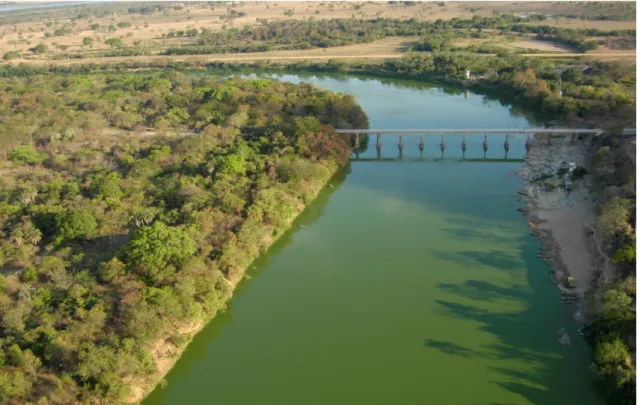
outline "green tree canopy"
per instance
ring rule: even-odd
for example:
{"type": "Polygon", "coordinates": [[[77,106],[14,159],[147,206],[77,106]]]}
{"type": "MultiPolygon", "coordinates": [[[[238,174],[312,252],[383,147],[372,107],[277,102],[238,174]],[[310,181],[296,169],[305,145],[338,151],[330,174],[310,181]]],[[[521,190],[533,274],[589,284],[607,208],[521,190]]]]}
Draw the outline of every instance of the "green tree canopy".
{"type": "Polygon", "coordinates": [[[243,156],[236,154],[229,154],[231,155],[222,156],[218,158],[217,162],[218,172],[225,174],[244,174],[246,170],[246,162],[243,156]]]}
{"type": "Polygon", "coordinates": [[[99,171],[93,174],[90,178],[91,183],[89,188],[91,193],[94,197],[104,201],[110,205],[116,204],[119,201],[123,194],[120,185],[121,178],[119,174],[115,172],[109,172],[99,171]]]}
{"type": "Polygon", "coordinates": [[[58,244],[66,241],[71,241],[77,239],[90,237],[94,235],[98,228],[98,224],[94,215],[90,212],[86,210],[73,209],[64,211],[56,216],[57,236],[56,241],[58,244]]]}
{"type": "Polygon", "coordinates": [[[150,226],[143,227],[137,230],[123,252],[124,261],[131,270],[144,277],[151,283],[156,284],[170,277],[190,258],[196,253],[196,246],[192,239],[180,228],[168,226],[161,222],[156,222],[150,226]]]}
{"type": "Polygon", "coordinates": [[[32,48],[28,49],[35,54],[40,54],[44,53],[48,51],[48,47],[45,45],[41,43],[36,46],[32,48]]]}
{"type": "Polygon", "coordinates": [[[112,48],[119,48],[125,46],[120,38],[110,38],[106,40],[105,39],[104,43],[112,48]]]}
{"type": "Polygon", "coordinates": [[[39,163],[45,158],[45,155],[38,154],[32,145],[23,145],[15,148],[11,151],[10,158],[13,164],[17,165],[22,164],[26,164],[31,165],[39,163]]]}
{"type": "Polygon", "coordinates": [[[8,61],[14,59],[20,58],[21,56],[20,52],[14,51],[8,51],[10,52],[6,52],[3,56],[3,60],[8,61]]]}

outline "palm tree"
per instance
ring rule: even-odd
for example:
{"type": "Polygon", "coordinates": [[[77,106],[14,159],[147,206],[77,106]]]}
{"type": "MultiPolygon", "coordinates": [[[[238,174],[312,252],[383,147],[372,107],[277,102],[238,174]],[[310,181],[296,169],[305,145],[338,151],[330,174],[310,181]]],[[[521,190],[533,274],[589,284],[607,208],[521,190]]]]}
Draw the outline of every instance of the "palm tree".
{"type": "Polygon", "coordinates": [[[21,227],[18,226],[18,227],[12,230],[10,237],[10,241],[12,241],[16,246],[20,247],[24,241],[21,227]]]}
{"type": "Polygon", "coordinates": [[[20,198],[20,202],[23,204],[28,205],[35,201],[36,196],[37,197],[38,193],[37,189],[35,187],[29,186],[22,191],[20,198]]]}
{"type": "Polygon", "coordinates": [[[130,223],[133,228],[138,228],[142,226],[147,226],[151,224],[157,214],[157,209],[150,207],[146,208],[142,208],[134,211],[131,215],[131,219],[130,223]]]}
{"type": "Polygon", "coordinates": [[[22,223],[12,230],[10,238],[19,248],[23,243],[27,243],[33,245],[37,244],[42,239],[42,234],[40,230],[34,226],[32,222],[28,220],[24,220],[22,223]]]}
{"type": "Polygon", "coordinates": [[[23,237],[24,241],[30,244],[34,245],[40,242],[42,237],[42,232],[36,227],[35,227],[31,221],[27,221],[23,223],[22,229],[23,237]]]}

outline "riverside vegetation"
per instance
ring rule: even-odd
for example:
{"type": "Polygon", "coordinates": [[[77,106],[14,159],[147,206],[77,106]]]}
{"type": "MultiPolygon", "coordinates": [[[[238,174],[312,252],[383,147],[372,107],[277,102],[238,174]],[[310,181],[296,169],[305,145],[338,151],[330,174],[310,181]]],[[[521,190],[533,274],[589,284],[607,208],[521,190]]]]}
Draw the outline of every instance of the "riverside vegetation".
{"type": "Polygon", "coordinates": [[[632,404],[636,402],[635,366],[633,361],[635,354],[635,219],[635,172],[634,145],[611,134],[600,139],[594,146],[593,162],[601,201],[597,228],[594,236],[601,246],[602,266],[607,266],[610,261],[618,274],[610,284],[601,284],[589,294],[589,300],[594,309],[594,319],[586,328],[588,336],[595,346],[595,362],[604,392],[614,404],[632,404]]]}
{"type": "Polygon", "coordinates": [[[4,403],[66,404],[107,402],[118,403],[130,398],[130,386],[155,383],[156,359],[149,348],[158,342],[183,348],[190,338],[192,324],[202,324],[222,308],[247,265],[272,243],[328,180],[349,159],[349,142],[334,134],[332,127],[367,127],[367,118],[353,98],[318,89],[308,85],[292,85],[270,80],[191,78],[177,72],[147,75],[112,74],[106,75],[37,76],[2,80],[2,177],[0,191],[1,337],[0,397],[4,403]],[[130,135],[142,131],[152,131],[148,138],[130,135]]]}

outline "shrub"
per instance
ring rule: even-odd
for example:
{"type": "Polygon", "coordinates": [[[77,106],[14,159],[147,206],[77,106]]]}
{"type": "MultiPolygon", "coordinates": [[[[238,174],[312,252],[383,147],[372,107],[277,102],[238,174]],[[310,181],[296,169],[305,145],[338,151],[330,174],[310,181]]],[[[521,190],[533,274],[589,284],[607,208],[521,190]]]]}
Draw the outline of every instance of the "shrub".
{"type": "Polygon", "coordinates": [[[15,51],[8,51],[10,52],[6,52],[3,56],[3,60],[8,61],[14,59],[20,58],[21,56],[21,54],[19,52],[15,51]]]}

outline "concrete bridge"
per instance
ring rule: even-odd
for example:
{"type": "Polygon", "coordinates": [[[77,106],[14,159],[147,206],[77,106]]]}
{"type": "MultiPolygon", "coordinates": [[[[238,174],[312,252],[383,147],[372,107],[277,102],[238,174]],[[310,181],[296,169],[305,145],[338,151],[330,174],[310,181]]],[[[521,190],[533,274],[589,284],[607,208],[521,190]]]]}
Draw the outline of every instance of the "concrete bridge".
{"type": "MultiPolygon", "coordinates": [[[[353,162],[397,163],[424,163],[442,161],[446,160],[442,154],[441,157],[433,158],[418,157],[402,158],[401,156],[397,157],[385,157],[377,156],[376,158],[370,157],[363,157],[365,158],[357,157],[352,159],[353,162]]],[[[513,162],[522,163],[526,160],[518,158],[489,158],[485,157],[483,158],[454,158],[450,160],[462,163],[462,162],[485,163],[511,163],[513,162]]]]}
{"type": "MultiPolygon", "coordinates": [[[[573,134],[588,134],[599,135],[606,131],[603,129],[550,128],[515,128],[513,129],[336,129],[335,132],[343,134],[359,134],[363,135],[376,134],[395,134],[399,135],[418,134],[427,135],[456,134],[475,135],[498,134],[552,134],[556,135],[573,134]]],[[[623,136],[635,136],[636,129],[624,129],[623,136]]]]}
{"type": "MultiPolygon", "coordinates": [[[[530,135],[547,134],[549,143],[552,136],[557,136],[570,135],[573,142],[576,135],[587,135],[598,136],[606,131],[602,129],[579,128],[514,128],[512,129],[335,129],[337,133],[355,137],[354,146],[355,150],[360,149],[360,135],[366,136],[372,134],[377,134],[377,140],[376,147],[379,151],[382,145],[381,138],[382,134],[391,134],[399,136],[399,149],[403,150],[403,135],[421,135],[419,147],[421,151],[424,149],[423,135],[437,135],[441,136],[440,150],[444,153],[446,145],[444,139],[445,134],[463,134],[462,148],[463,156],[466,149],[466,135],[475,135],[484,136],[483,147],[485,154],[488,149],[488,145],[487,134],[502,134],[506,135],[504,146],[505,151],[509,152],[509,135],[514,134],[527,134],[526,147],[527,151],[530,150],[532,143],[530,135]]],[[[636,129],[624,129],[621,136],[635,136],[636,129]]]]}

